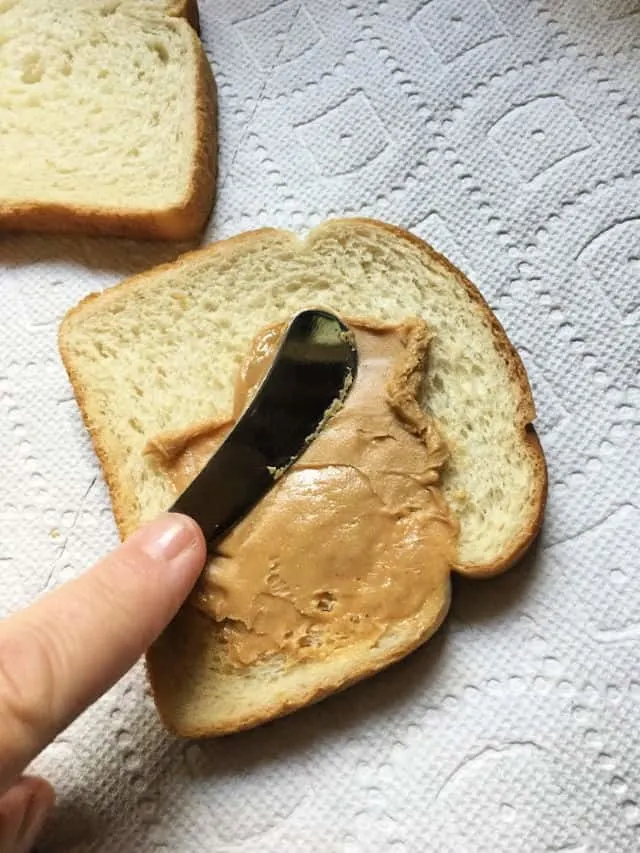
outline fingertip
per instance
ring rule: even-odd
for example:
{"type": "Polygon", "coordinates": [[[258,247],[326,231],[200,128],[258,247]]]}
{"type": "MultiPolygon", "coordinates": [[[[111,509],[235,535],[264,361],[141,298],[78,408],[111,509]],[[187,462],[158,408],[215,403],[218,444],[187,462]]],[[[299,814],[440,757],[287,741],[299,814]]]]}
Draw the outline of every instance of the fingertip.
{"type": "Polygon", "coordinates": [[[48,811],[54,806],[56,799],[56,795],[55,790],[51,784],[43,778],[38,776],[24,775],[21,779],[21,784],[25,785],[34,801],[44,810],[48,811]]]}

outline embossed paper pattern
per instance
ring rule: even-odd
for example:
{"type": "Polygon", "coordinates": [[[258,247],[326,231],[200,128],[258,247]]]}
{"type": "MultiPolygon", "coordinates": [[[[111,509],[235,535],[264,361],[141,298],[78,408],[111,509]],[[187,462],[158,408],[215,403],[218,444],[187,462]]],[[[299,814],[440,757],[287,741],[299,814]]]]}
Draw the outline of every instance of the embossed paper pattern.
{"type": "MultiPolygon", "coordinates": [[[[333,215],[369,215],[408,227],[444,252],[477,282],[523,355],[535,390],[541,435],[551,471],[547,522],[537,551],[523,566],[489,584],[456,583],[453,610],[445,630],[409,660],[359,687],[269,727],[219,742],[186,745],[169,738],[158,723],[140,666],[71,727],[36,763],[58,787],[60,804],[42,849],[80,853],[176,851],[317,851],[617,853],[640,850],[640,374],[640,2],[636,0],[201,0],[203,38],[218,81],[220,100],[220,172],[218,201],[208,240],[267,224],[301,230],[333,215]]],[[[65,310],[85,294],[177,253],[176,246],[144,247],[126,242],[3,236],[0,240],[3,334],[0,338],[0,430],[3,478],[0,500],[1,611],[4,615],[79,572],[116,541],[105,489],[56,351],[56,326],[65,310]]]]}

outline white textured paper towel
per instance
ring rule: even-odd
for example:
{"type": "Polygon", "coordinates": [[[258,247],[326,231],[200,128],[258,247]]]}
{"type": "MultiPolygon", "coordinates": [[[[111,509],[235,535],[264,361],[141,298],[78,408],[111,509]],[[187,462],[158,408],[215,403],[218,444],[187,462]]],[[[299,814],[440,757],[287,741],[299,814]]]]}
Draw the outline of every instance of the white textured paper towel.
{"type": "MultiPolygon", "coordinates": [[[[524,566],[491,583],[458,583],[448,627],[412,658],[355,689],[259,731],[210,744],[180,744],[161,730],[139,667],[70,728],[36,763],[58,787],[60,804],[43,849],[99,853],[309,851],[624,853],[640,849],[640,290],[640,4],[637,0],[212,0],[202,3],[203,37],[219,83],[221,124],[219,197],[210,239],[269,223],[300,229],[336,214],[365,214],[407,226],[445,252],[477,282],[524,356],[535,390],[551,482],[546,526],[537,553],[524,566]]],[[[78,573],[116,540],[105,490],[57,354],[55,341],[58,319],[81,295],[173,254],[174,247],[146,248],[116,241],[5,237],[0,240],[0,401],[2,614],[78,573]]]]}

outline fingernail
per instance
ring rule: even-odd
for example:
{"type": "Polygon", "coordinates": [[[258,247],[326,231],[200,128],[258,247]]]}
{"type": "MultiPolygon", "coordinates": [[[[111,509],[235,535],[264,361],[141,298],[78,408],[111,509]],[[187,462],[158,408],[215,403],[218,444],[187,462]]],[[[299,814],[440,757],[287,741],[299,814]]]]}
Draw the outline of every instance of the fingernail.
{"type": "Polygon", "coordinates": [[[184,571],[190,570],[197,571],[202,568],[206,551],[203,534],[191,519],[183,515],[167,513],[137,531],[131,538],[140,549],[155,560],[160,560],[184,571]]]}

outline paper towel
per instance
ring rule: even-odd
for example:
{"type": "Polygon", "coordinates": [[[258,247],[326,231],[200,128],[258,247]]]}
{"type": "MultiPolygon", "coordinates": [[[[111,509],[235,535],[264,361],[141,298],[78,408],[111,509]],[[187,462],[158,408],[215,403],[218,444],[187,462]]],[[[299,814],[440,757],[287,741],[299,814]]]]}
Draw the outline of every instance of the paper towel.
{"type": "MultiPolygon", "coordinates": [[[[217,77],[220,97],[220,190],[209,239],[268,224],[303,229],[333,215],[364,214],[407,226],[445,252],[477,282],[524,356],[535,390],[551,482],[546,525],[538,548],[524,565],[492,583],[457,582],[452,614],[444,631],[408,661],[340,696],[255,732],[208,744],[183,744],[169,737],[158,723],[140,666],[83,716],[36,763],[59,789],[59,807],[42,849],[100,853],[168,851],[319,851],[617,853],[640,850],[640,494],[640,343],[640,2],[636,0],[212,0],[201,2],[203,38],[217,77]]],[[[0,501],[1,612],[5,614],[80,572],[116,541],[107,495],[56,351],[56,326],[64,311],[83,295],[174,254],[176,249],[97,240],[3,237],[0,241],[0,448],[3,476],[0,501]]]]}

